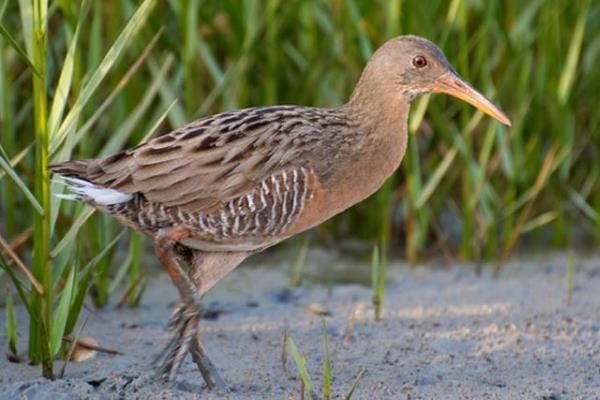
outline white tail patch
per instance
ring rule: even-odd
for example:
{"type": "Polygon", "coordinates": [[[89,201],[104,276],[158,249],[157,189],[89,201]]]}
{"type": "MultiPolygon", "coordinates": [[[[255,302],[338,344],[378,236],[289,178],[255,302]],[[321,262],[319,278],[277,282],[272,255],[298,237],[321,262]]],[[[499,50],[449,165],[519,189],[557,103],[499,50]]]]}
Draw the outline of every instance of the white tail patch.
{"type": "Polygon", "coordinates": [[[90,182],[80,179],[61,176],[61,181],[58,182],[65,184],[70,192],[66,194],[54,194],[56,197],[68,200],[75,200],[95,203],[99,205],[107,205],[124,203],[131,200],[133,196],[132,194],[120,192],[113,189],[100,187],[90,182]]]}

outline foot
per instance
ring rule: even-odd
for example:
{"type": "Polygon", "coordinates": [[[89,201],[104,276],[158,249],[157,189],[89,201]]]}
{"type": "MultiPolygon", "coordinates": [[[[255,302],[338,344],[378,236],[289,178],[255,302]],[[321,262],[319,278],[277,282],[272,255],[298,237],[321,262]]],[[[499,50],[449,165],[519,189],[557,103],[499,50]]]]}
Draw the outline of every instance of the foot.
{"type": "Polygon", "coordinates": [[[188,352],[189,346],[193,337],[193,327],[191,323],[194,314],[201,312],[198,306],[182,303],[174,311],[168,323],[167,328],[172,334],[171,338],[166,346],[156,358],[154,362],[160,365],[157,372],[159,376],[168,381],[173,381],[185,356],[188,352]]]}
{"type": "Polygon", "coordinates": [[[169,331],[173,332],[172,338],[162,352],[156,358],[155,363],[160,363],[157,373],[162,378],[169,382],[173,381],[187,353],[191,354],[193,360],[197,365],[209,389],[216,388],[221,389],[225,389],[226,385],[218,373],[217,369],[209,358],[200,339],[198,324],[201,316],[201,308],[198,302],[195,301],[191,303],[183,303],[178,306],[171,317],[168,326],[169,331]]]}
{"type": "Polygon", "coordinates": [[[217,369],[208,356],[201,341],[199,329],[196,329],[194,337],[190,346],[190,351],[193,361],[195,362],[209,389],[215,388],[219,390],[226,390],[227,387],[224,381],[220,376],[217,369]]]}

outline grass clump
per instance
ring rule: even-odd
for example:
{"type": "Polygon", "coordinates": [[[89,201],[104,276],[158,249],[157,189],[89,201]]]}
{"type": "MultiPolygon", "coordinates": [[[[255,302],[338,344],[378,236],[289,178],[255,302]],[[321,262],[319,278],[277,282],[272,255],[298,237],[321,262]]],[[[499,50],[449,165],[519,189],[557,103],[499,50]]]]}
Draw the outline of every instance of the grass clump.
{"type": "MultiPolygon", "coordinates": [[[[306,362],[306,356],[304,353],[300,354],[295,343],[292,338],[286,335],[285,339],[287,342],[288,351],[290,352],[300,379],[301,385],[301,399],[305,398],[306,392],[311,400],[316,400],[320,398],[324,400],[329,400],[331,393],[331,383],[332,379],[331,370],[331,361],[329,349],[329,341],[327,331],[327,324],[325,318],[322,321],[323,347],[324,351],[323,374],[323,384],[321,392],[321,397],[317,394],[316,389],[310,374],[309,374],[306,362]]],[[[347,400],[350,400],[356,388],[366,369],[365,367],[362,367],[353,382],[351,386],[343,398],[347,400]]]]}
{"type": "MultiPolygon", "coordinates": [[[[9,198],[8,205],[16,215],[33,211],[33,220],[26,218],[33,226],[31,273],[25,273],[29,283],[21,282],[13,273],[9,264],[3,260],[2,267],[9,275],[30,317],[29,330],[28,357],[32,363],[41,365],[43,376],[51,379],[54,375],[53,366],[55,358],[63,347],[63,337],[71,333],[74,328],[88,288],[92,281],[91,268],[78,269],[83,258],[79,250],[87,244],[81,238],[77,244],[77,232],[91,213],[76,205],[68,205],[64,214],[59,211],[60,200],[50,194],[61,190],[57,183],[50,180],[48,164],[69,158],[77,145],[81,144],[83,137],[77,126],[86,122],[88,116],[83,111],[99,86],[149,15],[153,1],[146,0],[133,10],[131,17],[97,66],[92,67],[85,71],[81,69],[82,34],[90,6],[89,0],[79,4],[64,2],[49,5],[47,0],[32,0],[31,4],[20,0],[18,10],[9,9],[5,1],[0,8],[3,16],[7,10],[20,13],[21,37],[25,44],[21,46],[18,40],[2,22],[0,32],[4,38],[0,44],[2,52],[14,51],[27,68],[21,72],[22,80],[31,83],[32,101],[21,105],[33,111],[31,120],[33,136],[28,138],[34,146],[27,145],[22,159],[26,160],[31,174],[31,179],[23,178],[11,161],[4,147],[0,145],[1,166],[21,191],[9,198]],[[59,217],[80,219],[81,223],[73,224],[71,230],[64,231],[57,223],[59,217]],[[69,21],[64,32],[54,30],[51,21],[59,14],[69,21]],[[30,201],[22,210],[17,208],[19,194],[30,201]],[[51,50],[63,55],[61,62],[49,58],[51,50]],[[53,243],[61,234],[65,234],[53,250],[53,243]],[[63,47],[49,48],[49,42],[54,45],[63,47]]],[[[105,255],[116,244],[114,232],[95,253],[105,255]]],[[[16,93],[2,88],[9,110],[16,100],[16,93]]],[[[20,145],[19,138],[13,137],[7,141],[12,149],[20,145]]],[[[90,238],[101,237],[108,231],[101,228],[90,238]]],[[[14,221],[7,228],[17,230],[21,227],[14,221]]],[[[19,264],[18,257],[12,256],[11,261],[19,264]]],[[[10,70],[4,69],[3,74],[11,74],[10,70]]],[[[9,130],[16,135],[16,127],[9,130]]],[[[5,78],[2,84],[10,85],[5,78]]],[[[102,259],[95,259],[94,266],[102,259]]],[[[10,248],[8,254],[14,254],[10,248]]]]}

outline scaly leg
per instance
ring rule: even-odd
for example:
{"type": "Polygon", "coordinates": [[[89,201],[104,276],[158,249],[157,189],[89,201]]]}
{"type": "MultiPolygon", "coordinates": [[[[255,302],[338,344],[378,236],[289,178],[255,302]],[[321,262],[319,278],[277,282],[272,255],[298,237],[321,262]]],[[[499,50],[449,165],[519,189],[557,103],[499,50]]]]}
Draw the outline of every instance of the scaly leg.
{"type": "Polygon", "coordinates": [[[177,256],[174,249],[175,243],[189,236],[189,232],[180,228],[170,228],[159,231],[155,238],[155,253],[165,267],[180,294],[182,303],[175,311],[169,323],[169,328],[174,331],[174,336],[159,357],[164,360],[159,370],[159,374],[168,380],[173,380],[187,352],[191,350],[194,361],[198,366],[206,383],[209,388],[219,387],[224,388],[224,384],[215,367],[206,354],[198,333],[198,324],[201,316],[200,297],[194,284],[182,269],[177,260],[177,256]]]}
{"type": "MultiPolygon", "coordinates": [[[[220,280],[244,260],[250,254],[241,252],[218,252],[202,253],[198,251],[193,251],[185,257],[189,265],[189,276],[195,286],[198,294],[203,295],[220,280]]],[[[190,345],[190,350],[193,361],[197,364],[200,371],[205,378],[208,374],[206,368],[213,368],[212,363],[208,357],[202,343],[199,330],[197,330],[190,345]]],[[[214,381],[216,387],[224,386],[223,382],[218,382],[214,381]]],[[[217,375],[213,375],[215,379],[219,379],[217,375]]]]}

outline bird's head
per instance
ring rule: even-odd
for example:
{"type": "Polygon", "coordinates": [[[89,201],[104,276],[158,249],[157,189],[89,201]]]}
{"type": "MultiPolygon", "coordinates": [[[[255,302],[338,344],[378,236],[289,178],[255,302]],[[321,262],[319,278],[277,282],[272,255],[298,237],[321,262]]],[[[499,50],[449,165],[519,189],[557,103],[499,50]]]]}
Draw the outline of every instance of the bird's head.
{"type": "Polygon", "coordinates": [[[407,35],[397,37],[386,42],[375,52],[366,67],[361,80],[369,81],[376,91],[392,93],[409,100],[420,94],[433,93],[444,93],[458,98],[470,104],[504,124],[511,125],[510,121],[506,115],[486,98],[461,78],[447,60],[439,48],[431,42],[419,37],[407,35]]]}

